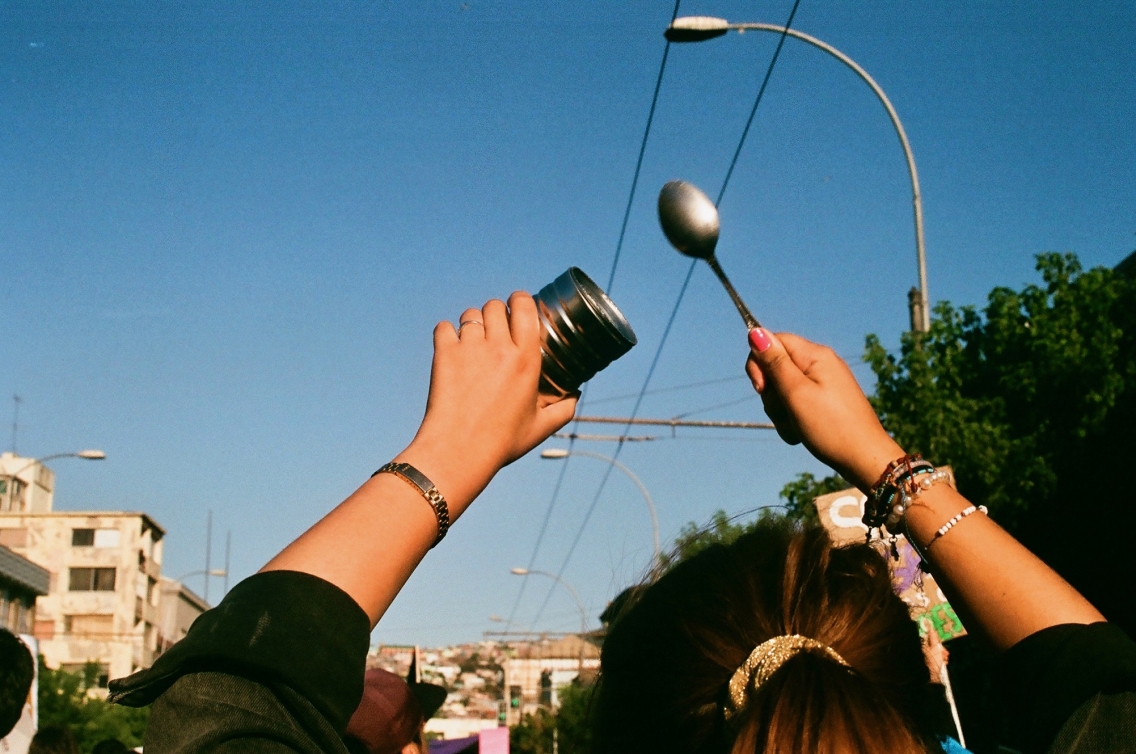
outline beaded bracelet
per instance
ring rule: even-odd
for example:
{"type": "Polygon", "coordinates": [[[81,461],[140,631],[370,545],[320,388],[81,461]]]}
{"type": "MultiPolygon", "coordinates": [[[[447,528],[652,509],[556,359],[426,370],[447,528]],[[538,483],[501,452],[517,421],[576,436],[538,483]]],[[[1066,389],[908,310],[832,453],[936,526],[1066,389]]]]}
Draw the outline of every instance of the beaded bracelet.
{"type": "Polygon", "coordinates": [[[988,515],[988,508],[984,505],[976,506],[972,504],[954,516],[938,529],[932,539],[926,544],[926,550],[939,539],[944,536],[955,526],[965,518],[977,512],[982,512],[984,515],[988,515]]]}
{"type": "Polygon", "coordinates": [[[865,510],[862,521],[870,529],[877,529],[886,523],[889,518],[897,495],[903,492],[907,482],[918,475],[935,472],[934,466],[917,454],[904,456],[891,462],[876,483],[869,491],[865,505],[865,510]]]}
{"type": "Polygon", "coordinates": [[[910,475],[898,481],[898,491],[889,501],[889,508],[885,524],[890,531],[894,531],[900,522],[904,520],[907,509],[919,496],[923,492],[930,489],[934,485],[941,482],[951,483],[952,475],[948,470],[930,468],[917,470],[910,475]],[[892,503],[897,494],[899,501],[892,503]]]}

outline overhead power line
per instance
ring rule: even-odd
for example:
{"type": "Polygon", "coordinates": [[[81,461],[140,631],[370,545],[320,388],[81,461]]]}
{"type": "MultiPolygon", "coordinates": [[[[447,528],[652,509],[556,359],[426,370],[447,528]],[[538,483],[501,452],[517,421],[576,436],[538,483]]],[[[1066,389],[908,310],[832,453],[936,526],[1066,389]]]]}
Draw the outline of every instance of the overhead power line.
{"type": "MultiPolygon", "coordinates": [[[[801,0],[795,0],[758,92],[719,192],[715,205],[719,205],[722,200],[777,61],[801,0]]],[[[631,420],[635,417],[647,390],[681,304],[698,260],[694,259],[691,263],[652,361],[631,413],[631,420]]],[[[557,574],[557,579],[561,578],[578,544],[611,474],[613,464],[608,466],[590,505],[557,574]]],[[[532,624],[536,624],[550,600],[555,588],[555,581],[551,586],[532,624]]],[[[618,459],[623,446],[620,441],[613,454],[613,459],[618,459]]],[[[672,21],[677,15],[680,0],[676,0],[672,21]]],[[[614,262],[608,288],[614,278],[615,268],[614,262]]],[[[622,434],[626,434],[632,424],[628,423],[622,434]]],[[[630,209],[630,201],[625,216],[624,231],[626,227],[626,216],[630,209]]],[[[656,86],[656,99],[662,74],[656,86]]],[[[635,182],[639,179],[637,167],[635,182]]],[[[643,158],[641,148],[640,165],[643,158]]],[[[667,59],[664,52],[664,66],[667,59]]],[[[618,248],[615,262],[618,261],[618,248]]],[[[654,104],[651,115],[653,117],[654,104]]]]}
{"type": "MultiPolygon", "coordinates": [[[[610,296],[635,195],[648,140],[651,129],[669,53],[670,41],[666,40],[665,45],[639,150],[637,160],[613,259],[606,290],[610,296]]],[[[534,565],[561,488],[568,466],[568,459],[565,459],[548,505],[528,567],[530,571],[534,565]]],[[[527,573],[522,579],[506,628],[511,627],[529,579],[527,573]]],[[[671,24],[677,16],[681,0],[676,0],[672,12],[671,24]]],[[[569,447],[570,451],[576,439],[571,436],[569,447]]],[[[581,396],[580,407],[582,407],[587,388],[585,385],[585,395],[581,396]]]]}

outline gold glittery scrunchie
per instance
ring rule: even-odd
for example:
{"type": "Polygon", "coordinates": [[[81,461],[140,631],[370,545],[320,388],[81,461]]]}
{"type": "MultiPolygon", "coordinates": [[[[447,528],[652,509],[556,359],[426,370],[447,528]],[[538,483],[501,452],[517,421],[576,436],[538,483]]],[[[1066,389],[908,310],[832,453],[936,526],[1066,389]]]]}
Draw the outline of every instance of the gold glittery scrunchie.
{"type": "Polygon", "coordinates": [[[756,647],[745,661],[735,672],[728,684],[729,696],[724,712],[727,720],[742,711],[746,705],[748,695],[751,690],[755,691],[763,684],[788,660],[803,651],[818,651],[845,667],[849,667],[848,663],[834,650],[827,645],[807,637],[796,635],[783,635],[767,640],[756,647]]]}

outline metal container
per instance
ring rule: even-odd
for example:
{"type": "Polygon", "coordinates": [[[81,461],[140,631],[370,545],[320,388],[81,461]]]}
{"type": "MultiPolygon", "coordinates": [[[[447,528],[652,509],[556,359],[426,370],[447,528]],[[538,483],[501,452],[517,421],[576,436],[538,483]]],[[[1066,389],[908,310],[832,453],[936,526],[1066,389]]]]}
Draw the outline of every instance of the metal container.
{"type": "Polygon", "coordinates": [[[539,391],[548,395],[562,396],[577,391],[580,386],[636,345],[637,339],[628,322],[610,298],[580,269],[572,267],[534,295],[542,325],[542,372],[539,391]]]}

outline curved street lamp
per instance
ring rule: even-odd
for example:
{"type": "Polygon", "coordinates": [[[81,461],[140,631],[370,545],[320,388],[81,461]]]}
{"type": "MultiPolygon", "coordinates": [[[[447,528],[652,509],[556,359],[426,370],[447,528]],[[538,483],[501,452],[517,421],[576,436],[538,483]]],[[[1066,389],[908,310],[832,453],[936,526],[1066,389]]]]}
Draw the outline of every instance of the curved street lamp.
{"type": "Polygon", "coordinates": [[[660,544],[659,526],[656,507],[646,487],[636,475],[626,466],[614,458],[590,451],[550,448],[541,452],[541,458],[555,460],[563,459],[572,456],[583,456],[603,461],[622,471],[637,486],[645,501],[651,518],[653,542],[653,560],[655,566],[659,564],[661,555],[660,544]]]}
{"type": "Polygon", "coordinates": [[[725,35],[732,29],[742,33],[749,30],[763,31],[786,35],[810,44],[835,58],[856,73],[874,92],[887,112],[902,146],[909,171],[912,189],[919,282],[918,290],[913,289],[909,296],[912,329],[921,332],[928,332],[930,324],[929,299],[926,266],[921,195],[914,157],[904,129],[893,106],[882,89],[868,73],[848,56],[821,40],[793,29],[766,23],[731,23],[721,18],[699,16],[676,18],[663,34],[669,41],[679,43],[703,41],[725,35]]]}
{"type": "Polygon", "coordinates": [[[12,481],[8,486],[7,497],[7,510],[11,510],[13,497],[15,490],[15,484],[20,474],[38,464],[42,464],[48,461],[63,458],[78,458],[88,460],[105,460],[106,452],[96,449],[87,449],[73,452],[51,454],[37,459],[33,459],[13,473],[3,475],[12,481]]]}
{"type": "Polygon", "coordinates": [[[581,675],[584,665],[584,637],[587,633],[587,610],[577,591],[567,582],[553,573],[541,570],[516,567],[509,570],[512,574],[517,576],[540,575],[550,578],[565,588],[569,593],[579,609],[581,621],[580,644],[577,673],[581,675]]]}

